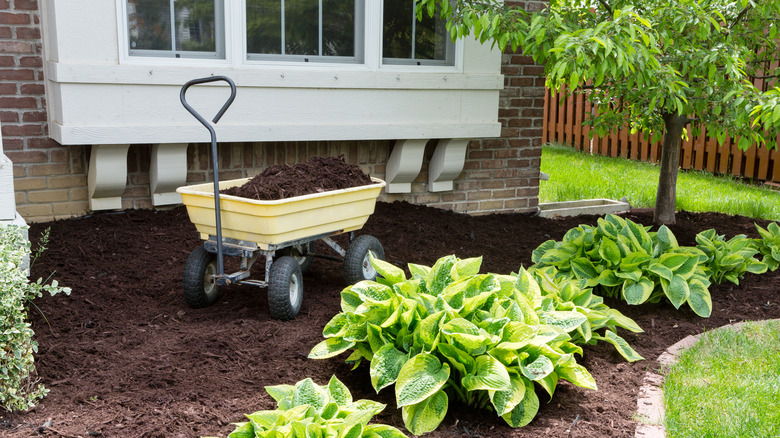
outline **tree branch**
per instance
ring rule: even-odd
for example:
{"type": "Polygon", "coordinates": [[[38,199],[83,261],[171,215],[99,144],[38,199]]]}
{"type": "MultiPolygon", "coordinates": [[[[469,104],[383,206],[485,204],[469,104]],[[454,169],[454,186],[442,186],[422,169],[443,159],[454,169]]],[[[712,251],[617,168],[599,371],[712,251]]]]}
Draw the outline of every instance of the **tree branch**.
{"type": "Polygon", "coordinates": [[[610,15],[614,15],[614,13],[610,5],[605,2],[607,1],[603,0],[598,0],[601,5],[604,6],[609,13],[610,15]]]}
{"type": "Polygon", "coordinates": [[[750,5],[749,5],[743,9],[737,16],[734,21],[733,21],[729,27],[729,29],[733,29],[736,24],[745,16],[750,8],[750,5]]]}

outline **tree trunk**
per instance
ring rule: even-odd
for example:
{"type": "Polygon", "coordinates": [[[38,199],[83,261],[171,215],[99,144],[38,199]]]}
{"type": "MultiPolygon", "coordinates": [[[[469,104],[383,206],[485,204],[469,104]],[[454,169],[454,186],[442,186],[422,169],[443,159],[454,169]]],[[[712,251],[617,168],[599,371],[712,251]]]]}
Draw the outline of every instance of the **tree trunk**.
{"type": "Polygon", "coordinates": [[[674,224],[675,220],[676,186],[682,133],[688,117],[674,114],[664,114],[665,132],[663,139],[659,180],[653,221],[655,225],[674,224]]]}

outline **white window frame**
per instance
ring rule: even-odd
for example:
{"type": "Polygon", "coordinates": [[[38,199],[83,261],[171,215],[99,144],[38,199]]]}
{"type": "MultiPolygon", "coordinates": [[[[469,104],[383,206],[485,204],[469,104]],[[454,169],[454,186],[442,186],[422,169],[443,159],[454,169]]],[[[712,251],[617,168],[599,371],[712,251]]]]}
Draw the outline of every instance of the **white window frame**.
{"type": "MultiPolygon", "coordinates": [[[[443,60],[433,59],[414,59],[416,43],[415,37],[416,33],[416,27],[418,23],[416,15],[414,11],[415,0],[407,0],[413,9],[412,16],[412,29],[411,33],[412,37],[412,46],[411,50],[412,58],[391,58],[382,56],[382,65],[389,65],[424,66],[434,66],[451,67],[455,65],[456,44],[451,41],[449,35],[444,35],[447,41],[445,49],[445,57],[443,60]]],[[[382,27],[380,31],[384,32],[384,1],[380,0],[381,6],[382,27]]],[[[383,40],[383,35],[380,35],[380,51],[384,48],[383,40]]]]}
{"type": "Polygon", "coordinates": [[[129,55],[129,36],[126,0],[116,0],[119,62],[126,65],[199,67],[214,68],[277,68],[311,70],[335,69],[350,71],[369,71],[431,73],[459,73],[463,71],[463,41],[459,40],[454,43],[451,65],[404,63],[396,64],[382,61],[383,3],[379,0],[364,0],[362,11],[363,17],[363,40],[355,49],[363,51],[362,62],[340,62],[328,59],[316,62],[302,62],[289,59],[291,55],[281,56],[274,59],[248,59],[246,40],[246,0],[224,0],[224,22],[224,57],[220,58],[170,57],[129,55]]]}
{"type": "Polygon", "coordinates": [[[176,40],[175,17],[174,6],[175,0],[169,0],[170,8],[170,14],[172,22],[171,31],[171,50],[134,49],[130,47],[128,0],[122,0],[122,13],[124,24],[123,29],[127,43],[126,45],[127,49],[126,54],[129,57],[140,57],[173,58],[178,59],[183,58],[206,59],[225,59],[226,53],[226,27],[225,2],[230,0],[214,0],[215,24],[214,22],[215,34],[215,44],[216,50],[213,52],[207,52],[176,50],[176,40]]]}

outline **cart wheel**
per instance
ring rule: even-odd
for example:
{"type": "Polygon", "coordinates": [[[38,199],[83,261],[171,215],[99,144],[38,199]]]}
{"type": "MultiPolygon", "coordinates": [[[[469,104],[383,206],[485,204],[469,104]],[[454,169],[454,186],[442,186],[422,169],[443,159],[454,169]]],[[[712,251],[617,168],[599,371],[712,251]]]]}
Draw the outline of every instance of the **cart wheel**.
{"type": "Polygon", "coordinates": [[[269,275],[268,298],[270,311],[272,318],[284,321],[294,319],[297,315],[300,309],[303,297],[303,282],[301,268],[298,262],[295,258],[288,256],[284,256],[279,258],[273,262],[269,275]]]}
{"type": "Polygon", "coordinates": [[[292,257],[297,261],[300,266],[302,273],[306,273],[310,268],[312,266],[314,257],[312,256],[304,256],[301,254],[314,253],[315,251],[315,240],[310,242],[280,249],[276,253],[279,257],[286,256],[292,257]]]}
{"type": "Polygon", "coordinates": [[[369,253],[373,253],[375,257],[383,260],[385,256],[383,248],[379,240],[372,236],[368,235],[361,235],[354,239],[347,250],[344,259],[344,273],[345,279],[348,284],[354,284],[360,281],[367,280],[375,280],[377,273],[370,262],[369,253]]]}
{"type": "Polygon", "coordinates": [[[217,299],[219,295],[219,288],[209,277],[217,274],[216,257],[214,254],[207,252],[203,246],[198,246],[190,255],[186,263],[183,276],[183,293],[186,303],[192,308],[203,308],[212,305],[217,299]]]}

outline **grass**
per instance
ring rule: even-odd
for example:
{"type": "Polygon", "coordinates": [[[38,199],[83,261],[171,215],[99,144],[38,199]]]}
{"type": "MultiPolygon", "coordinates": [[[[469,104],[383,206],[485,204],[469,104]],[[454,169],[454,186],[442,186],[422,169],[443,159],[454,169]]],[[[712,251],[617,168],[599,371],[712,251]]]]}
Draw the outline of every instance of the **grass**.
{"type": "MultiPolygon", "coordinates": [[[[626,197],[632,207],[649,208],[654,207],[659,174],[659,165],[625,159],[586,154],[569,148],[557,146],[544,146],[542,151],[541,170],[550,175],[550,180],[541,182],[539,194],[540,202],[552,202],[598,198],[619,199],[626,197]]],[[[731,176],[719,176],[697,171],[680,171],[678,175],[676,209],[694,212],[716,212],[772,220],[780,220],[780,192],[764,187],[747,184],[731,176]]]]}
{"type": "Polygon", "coordinates": [[[780,321],[767,321],[759,323],[750,323],[736,329],[723,329],[705,333],[697,343],[681,355],[677,363],[670,368],[664,384],[664,401],[666,409],[666,425],[668,436],[677,438],[694,437],[780,437],[780,341],[780,321]]]}

